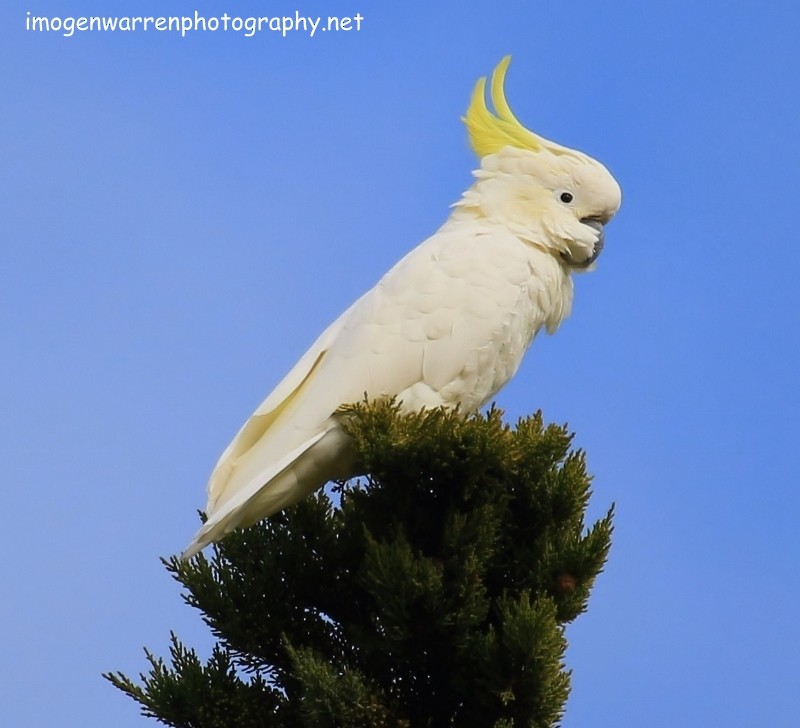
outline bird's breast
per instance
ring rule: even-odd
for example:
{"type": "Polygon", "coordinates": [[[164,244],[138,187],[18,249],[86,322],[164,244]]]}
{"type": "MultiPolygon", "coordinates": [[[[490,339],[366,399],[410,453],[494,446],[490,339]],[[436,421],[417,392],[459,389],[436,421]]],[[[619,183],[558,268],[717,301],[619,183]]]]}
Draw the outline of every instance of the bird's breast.
{"type": "Polygon", "coordinates": [[[403,288],[402,338],[421,346],[420,377],[397,395],[409,409],[442,405],[457,406],[466,411],[478,409],[503,387],[516,372],[530,343],[542,326],[552,331],[569,311],[572,293],[571,281],[561,265],[549,254],[526,245],[511,235],[476,235],[467,239],[446,240],[430,253],[428,271],[423,260],[413,277],[414,285],[403,288]]]}

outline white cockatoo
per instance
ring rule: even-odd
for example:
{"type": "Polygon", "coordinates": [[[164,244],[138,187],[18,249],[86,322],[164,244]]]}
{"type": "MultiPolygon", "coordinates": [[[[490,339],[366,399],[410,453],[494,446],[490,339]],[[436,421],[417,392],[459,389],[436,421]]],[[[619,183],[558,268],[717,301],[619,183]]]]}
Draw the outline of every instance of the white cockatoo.
{"type": "Polygon", "coordinates": [[[362,400],[395,397],[405,411],[442,406],[468,412],[481,408],[515,374],[531,341],[542,328],[552,334],[570,312],[573,296],[572,272],[589,268],[603,247],[603,228],[621,205],[620,187],[605,167],[584,154],[550,142],[523,127],[511,112],[504,94],[504,79],[511,58],[505,57],[495,69],[491,84],[492,113],[485,103],[486,78],[479,79],[464,119],[472,147],[480,160],[474,183],[462,196],[441,228],[396,264],[382,279],[329,326],[247,421],[219,459],[208,484],[207,520],[183,555],[187,559],[237,527],[250,525],[291,505],[330,480],[354,475],[355,458],[337,412],[341,405],[362,400]]]}

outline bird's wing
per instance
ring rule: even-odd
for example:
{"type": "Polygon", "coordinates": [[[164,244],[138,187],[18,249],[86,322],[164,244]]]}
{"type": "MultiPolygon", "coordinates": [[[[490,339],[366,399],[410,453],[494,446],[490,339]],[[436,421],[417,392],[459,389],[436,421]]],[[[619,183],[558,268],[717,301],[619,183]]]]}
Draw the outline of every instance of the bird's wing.
{"type": "Polygon", "coordinates": [[[368,398],[398,397],[409,408],[461,405],[466,411],[477,408],[513,373],[533,332],[542,324],[536,290],[537,280],[530,270],[527,248],[509,233],[483,234],[467,227],[440,231],[400,261],[390,272],[343,317],[326,355],[307,382],[291,422],[306,430],[344,404],[368,398]],[[497,358],[510,357],[508,377],[497,371],[497,358]]]}
{"type": "Polygon", "coordinates": [[[361,399],[365,393],[372,399],[396,395],[410,409],[460,405],[465,411],[480,407],[513,373],[533,334],[543,324],[543,313],[549,302],[540,299],[545,287],[531,268],[528,248],[510,233],[457,227],[440,232],[400,261],[362,301],[338,333],[323,367],[344,398],[339,403],[361,399]],[[343,382],[354,385],[349,391],[339,388],[343,382]]]}
{"type": "Polygon", "coordinates": [[[493,347],[499,346],[519,303],[520,285],[508,279],[503,267],[520,245],[506,240],[485,240],[464,230],[437,233],[401,260],[384,278],[329,327],[251,417],[221,457],[210,480],[208,514],[211,523],[249,500],[246,520],[256,520],[287,505],[289,491],[304,494],[333,477],[341,477],[335,455],[337,421],[333,415],[340,405],[361,400],[365,395],[372,399],[397,396],[410,408],[463,404],[467,410],[479,406],[496,387],[492,381],[475,383],[492,368],[493,347]],[[497,265],[496,256],[503,257],[503,265],[497,265]],[[263,506],[265,510],[255,517],[254,512],[263,506]]]}
{"type": "Polygon", "coordinates": [[[331,343],[335,338],[348,312],[327,328],[249,418],[219,458],[207,485],[208,504],[207,512],[212,513],[227,487],[231,475],[238,461],[264,436],[290,404],[295,401],[308,381],[327,354],[331,343]]]}

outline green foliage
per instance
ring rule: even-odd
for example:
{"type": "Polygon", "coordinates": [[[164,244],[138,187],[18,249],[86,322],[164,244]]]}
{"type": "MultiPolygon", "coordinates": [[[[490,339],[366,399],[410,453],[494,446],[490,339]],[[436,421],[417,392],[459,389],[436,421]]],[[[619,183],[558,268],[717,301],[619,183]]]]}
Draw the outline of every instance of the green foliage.
{"type": "Polygon", "coordinates": [[[187,563],[171,557],[164,565],[185,588],[185,601],[200,611],[219,643],[205,665],[173,636],[170,666],[147,653],[151,668],[138,685],[120,673],[105,676],[141,704],[143,713],[175,728],[214,728],[222,726],[301,728],[487,728],[547,727],[558,724],[569,692],[569,673],[564,666],[564,626],[585,611],[592,583],[605,562],[610,544],[612,511],[587,530],[583,520],[591,489],[582,452],[571,451],[571,437],[563,427],[544,425],[540,414],[521,420],[514,429],[504,424],[499,410],[465,417],[439,410],[401,416],[392,403],[362,403],[341,411],[367,476],[337,485],[342,507],[336,509],[323,491],[255,526],[235,532],[215,546],[210,561],[202,554],[187,563]]]}
{"type": "Polygon", "coordinates": [[[282,696],[257,675],[247,683],[237,677],[229,652],[220,646],[216,646],[206,666],[202,664],[195,652],[182,646],[176,636],[172,633],[170,649],[172,668],[167,668],[162,660],[145,651],[152,670],[148,676],[141,675],[143,686],[138,686],[121,673],[105,674],[106,678],[141,704],[143,715],[156,718],[169,726],[202,726],[210,728],[228,728],[234,724],[239,728],[247,728],[278,724],[269,722],[268,717],[275,714],[282,696]],[[237,716],[233,723],[230,716],[237,716]]]}

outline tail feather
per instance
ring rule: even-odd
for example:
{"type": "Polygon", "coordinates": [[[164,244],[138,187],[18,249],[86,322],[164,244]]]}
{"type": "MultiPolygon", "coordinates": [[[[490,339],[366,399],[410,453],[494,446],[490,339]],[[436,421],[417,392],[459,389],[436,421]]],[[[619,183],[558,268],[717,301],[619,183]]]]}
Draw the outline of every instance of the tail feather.
{"type": "Polygon", "coordinates": [[[180,559],[187,560],[198,553],[205,547],[238,527],[250,525],[293,504],[331,479],[350,476],[353,463],[350,453],[349,439],[337,424],[316,434],[282,458],[266,471],[239,488],[233,496],[210,513],[207,521],[199,530],[192,542],[182,554],[180,559]]]}

